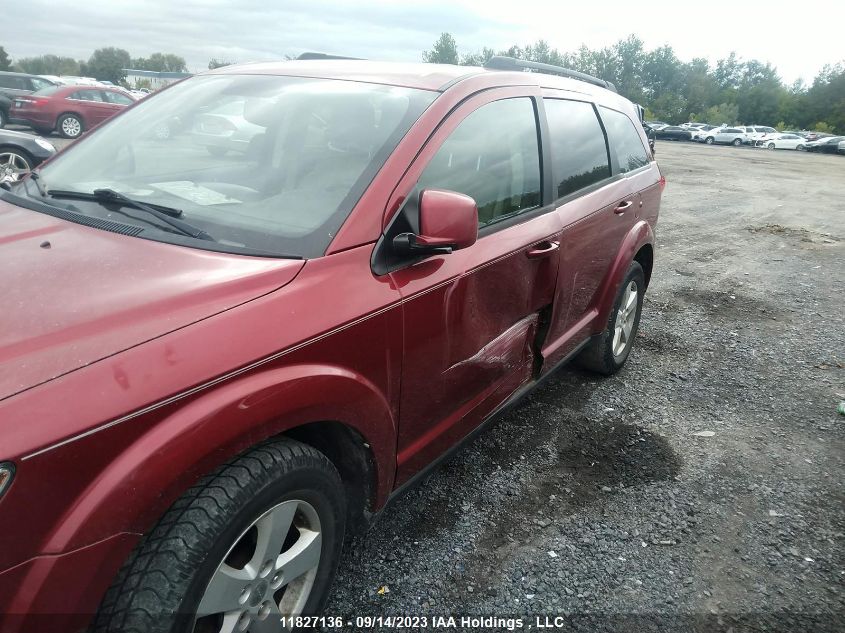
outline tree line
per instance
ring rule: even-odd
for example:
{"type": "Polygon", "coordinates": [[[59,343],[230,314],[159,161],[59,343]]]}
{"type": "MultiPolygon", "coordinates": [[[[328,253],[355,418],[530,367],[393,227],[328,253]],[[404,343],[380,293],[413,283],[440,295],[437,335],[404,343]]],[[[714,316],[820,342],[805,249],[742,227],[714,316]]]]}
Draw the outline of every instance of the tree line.
{"type": "Polygon", "coordinates": [[[184,58],[174,54],[157,52],[147,57],[133,58],[127,50],[113,47],[106,47],[95,50],[88,60],[78,60],[68,57],[49,54],[17,59],[13,63],[4,49],[0,45],[0,70],[11,70],[39,75],[76,76],[92,77],[98,80],[106,80],[116,84],[123,82],[126,76],[125,69],[135,69],[162,72],[187,72],[187,66],[184,58]]]}
{"type": "Polygon", "coordinates": [[[515,45],[499,51],[485,47],[479,52],[459,54],[455,38],[449,33],[442,33],[431,49],[422,53],[425,62],[481,66],[495,54],[567,67],[613,82],[621,94],[646,108],[646,117],[672,123],[699,121],[715,124],[759,124],[787,128],[845,132],[845,62],[825,66],[809,86],[799,81],[788,86],[784,84],[771,64],[752,59],[744,61],[732,53],[712,66],[703,57],[682,62],[669,45],[646,51],[643,41],[634,35],[601,49],[591,49],[585,46],[571,52],[561,52],[542,40],[524,47],[515,45]]]}

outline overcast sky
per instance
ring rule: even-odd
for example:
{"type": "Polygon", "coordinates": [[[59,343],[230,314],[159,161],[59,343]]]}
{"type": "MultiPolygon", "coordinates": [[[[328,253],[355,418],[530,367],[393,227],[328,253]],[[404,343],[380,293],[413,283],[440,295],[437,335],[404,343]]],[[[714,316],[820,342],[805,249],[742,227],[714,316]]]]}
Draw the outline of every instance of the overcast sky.
{"type": "Polygon", "coordinates": [[[0,25],[0,42],[13,59],[49,53],[86,60],[96,47],[119,46],[137,58],[158,51],[183,55],[191,72],[205,69],[210,58],[243,61],[279,58],[309,50],[386,60],[418,61],[423,50],[429,48],[443,30],[454,34],[461,54],[488,46],[498,49],[543,39],[564,52],[584,45],[599,49],[633,33],[639,36],[649,49],[669,43],[682,61],[704,56],[713,62],[735,50],[741,58],[772,62],[787,84],[801,77],[809,82],[823,65],[844,60],[845,1],[841,0],[804,0],[789,4],[799,10],[785,14],[778,3],[744,0],[708,0],[701,9],[674,2],[598,0],[573,3],[556,0],[431,0],[284,0],[27,0],[23,2],[4,0],[0,25]]]}

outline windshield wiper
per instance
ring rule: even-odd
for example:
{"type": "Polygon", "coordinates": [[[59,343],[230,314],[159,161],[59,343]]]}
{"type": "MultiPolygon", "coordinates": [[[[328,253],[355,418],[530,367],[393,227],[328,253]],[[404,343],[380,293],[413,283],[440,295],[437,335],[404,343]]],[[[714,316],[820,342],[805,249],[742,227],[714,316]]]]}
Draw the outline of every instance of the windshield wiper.
{"type": "MultiPolygon", "coordinates": [[[[48,189],[48,193],[51,197],[89,200],[104,203],[113,203],[143,211],[159,219],[177,232],[194,238],[212,241],[217,241],[204,231],[178,218],[183,214],[181,210],[159,205],[152,206],[140,201],[135,200],[115,190],[108,188],[101,188],[89,193],[67,190],[48,189]]],[[[138,219],[142,219],[130,214],[121,211],[124,215],[138,219]]],[[[157,224],[158,228],[164,228],[157,224]]]]}
{"type": "Polygon", "coordinates": [[[40,183],[40,177],[39,172],[31,171],[29,175],[29,179],[34,183],[39,193],[42,197],[46,197],[46,193],[44,189],[40,183]]]}

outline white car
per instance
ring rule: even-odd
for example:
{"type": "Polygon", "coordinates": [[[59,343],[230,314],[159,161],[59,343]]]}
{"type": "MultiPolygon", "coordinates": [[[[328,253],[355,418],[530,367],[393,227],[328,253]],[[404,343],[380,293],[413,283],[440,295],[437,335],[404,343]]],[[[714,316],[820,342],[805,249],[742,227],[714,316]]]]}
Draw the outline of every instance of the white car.
{"type": "Polygon", "coordinates": [[[798,135],[781,133],[781,134],[768,135],[763,138],[759,138],[753,142],[756,147],[764,147],[768,149],[780,149],[801,150],[805,149],[806,139],[798,135]]]}
{"type": "Polygon", "coordinates": [[[770,136],[778,134],[777,130],[774,128],[766,126],[758,126],[737,126],[746,132],[747,140],[748,143],[754,145],[757,140],[762,140],[770,136]]]}
{"type": "Polygon", "coordinates": [[[730,144],[735,146],[739,146],[749,141],[744,127],[726,127],[712,130],[705,137],[704,142],[708,144],[730,144]]]}
{"type": "Polygon", "coordinates": [[[691,129],[692,135],[692,140],[696,141],[703,142],[708,134],[714,130],[719,129],[717,126],[706,124],[702,125],[691,129]]]}

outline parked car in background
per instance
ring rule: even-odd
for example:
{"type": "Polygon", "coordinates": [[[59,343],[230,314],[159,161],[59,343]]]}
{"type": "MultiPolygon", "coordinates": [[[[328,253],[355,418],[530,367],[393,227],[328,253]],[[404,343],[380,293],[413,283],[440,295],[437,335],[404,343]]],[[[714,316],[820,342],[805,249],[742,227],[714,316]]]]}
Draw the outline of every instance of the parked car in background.
{"type": "Polygon", "coordinates": [[[646,134],[648,141],[649,147],[653,155],[655,152],[655,147],[656,131],[647,123],[643,122],[642,126],[646,134]]]}
{"type": "Polygon", "coordinates": [[[838,153],[843,154],[845,154],[845,140],[843,140],[839,142],[838,147],[838,153]]]}
{"type": "Polygon", "coordinates": [[[833,135],[826,133],[811,131],[806,133],[806,139],[809,141],[815,141],[830,137],[833,135]]]}
{"type": "Polygon", "coordinates": [[[76,139],[86,130],[93,128],[133,103],[135,99],[124,91],[112,88],[81,86],[52,86],[38,91],[28,96],[20,96],[13,101],[11,111],[12,118],[28,125],[40,133],[50,133],[55,129],[65,138],[76,139]]]}
{"type": "Polygon", "coordinates": [[[759,138],[753,142],[756,147],[764,147],[768,149],[779,149],[804,150],[807,142],[804,138],[796,134],[791,134],[779,133],[781,134],[768,135],[763,138],[759,138]]]}
{"type": "Polygon", "coordinates": [[[77,76],[57,76],[55,82],[60,85],[76,85],[99,86],[105,86],[103,83],[94,78],[77,76]]]}
{"type": "Polygon", "coordinates": [[[756,141],[763,140],[779,133],[776,129],[768,126],[751,126],[752,132],[748,134],[748,142],[753,145],[756,141]]]}
{"type": "Polygon", "coordinates": [[[265,128],[250,122],[244,116],[245,101],[228,101],[220,106],[213,106],[199,114],[194,119],[191,132],[196,143],[204,147],[212,156],[222,156],[231,151],[246,153],[256,136],[264,133],[265,128]]]}
{"type": "Polygon", "coordinates": [[[666,126],[655,130],[657,139],[665,140],[686,141],[691,140],[692,136],[690,129],[686,129],[679,126],[666,126]]]}
{"type": "Polygon", "coordinates": [[[805,151],[819,153],[837,153],[841,141],[845,140],[845,136],[830,136],[815,141],[805,142],[805,151]]]}
{"type": "Polygon", "coordinates": [[[694,135],[694,140],[701,142],[705,142],[707,137],[715,134],[727,126],[719,126],[717,125],[708,130],[701,130],[694,135]]]}
{"type": "Polygon", "coordinates": [[[56,148],[47,140],[39,136],[22,132],[9,130],[0,130],[0,182],[12,182],[16,181],[56,153],[56,148]]]}
{"type": "Polygon", "coordinates": [[[494,56],[483,73],[457,66],[357,61],[298,61],[229,66],[187,79],[136,105],[64,152],[0,196],[0,270],[4,270],[0,367],[0,613],[18,614],[5,633],[287,631],[301,628],[296,616],[319,613],[327,601],[345,538],[569,359],[606,376],[622,369],[634,346],[653,263],[654,237],[665,180],[646,145],[638,108],[599,79],[514,71],[531,63],[494,56]],[[193,122],[204,106],[219,108],[225,101],[244,102],[243,117],[268,135],[254,156],[231,152],[224,164],[209,157],[188,133],[157,142],[154,131],[171,117],[193,122]]]}
{"type": "Polygon", "coordinates": [[[704,138],[706,137],[707,133],[717,128],[717,126],[706,124],[704,124],[691,130],[692,132],[692,140],[703,142],[704,138]]]}
{"type": "Polygon", "coordinates": [[[21,73],[1,71],[0,74],[0,129],[10,122],[10,111],[12,102],[16,96],[28,95],[36,91],[54,84],[48,80],[36,75],[21,73]]]}
{"type": "Polygon", "coordinates": [[[735,146],[739,146],[747,142],[747,135],[744,128],[738,127],[726,127],[712,130],[704,137],[704,142],[708,144],[730,144],[735,146]]]}

